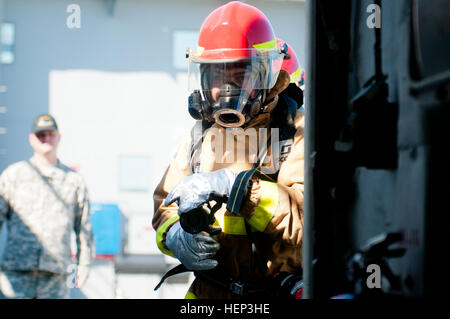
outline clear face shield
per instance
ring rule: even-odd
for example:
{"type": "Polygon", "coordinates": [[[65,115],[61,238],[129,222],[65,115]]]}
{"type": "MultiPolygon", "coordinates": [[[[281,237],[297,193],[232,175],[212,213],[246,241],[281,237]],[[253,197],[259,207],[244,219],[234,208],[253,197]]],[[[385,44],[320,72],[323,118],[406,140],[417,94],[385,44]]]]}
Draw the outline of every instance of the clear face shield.
{"type": "Polygon", "coordinates": [[[189,51],[189,90],[197,95],[198,100],[202,101],[203,105],[202,110],[203,116],[225,127],[240,127],[250,119],[249,109],[256,102],[262,104],[263,91],[270,89],[275,85],[284,55],[275,49],[263,51],[259,49],[251,49],[239,50],[226,49],[222,50],[213,50],[197,52],[189,51]]]}

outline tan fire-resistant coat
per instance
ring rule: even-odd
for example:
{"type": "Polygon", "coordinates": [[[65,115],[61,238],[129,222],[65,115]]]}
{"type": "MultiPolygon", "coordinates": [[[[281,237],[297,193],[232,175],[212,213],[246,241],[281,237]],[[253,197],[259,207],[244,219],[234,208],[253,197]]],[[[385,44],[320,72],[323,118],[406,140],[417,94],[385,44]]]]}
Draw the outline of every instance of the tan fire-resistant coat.
{"type": "MultiPolygon", "coordinates": [[[[295,119],[296,132],[292,141],[280,141],[282,147],[272,141],[273,148],[280,147],[280,162],[277,180],[272,185],[270,194],[266,192],[264,196],[269,196],[274,202],[271,208],[268,223],[263,225],[264,229],[258,229],[258,225],[252,225],[252,237],[267,266],[267,275],[273,276],[282,271],[297,273],[302,265],[303,204],[304,161],[304,141],[303,137],[304,119],[303,112],[298,110],[295,119]]],[[[256,206],[260,205],[261,195],[261,187],[257,182],[252,188],[250,196],[245,200],[238,217],[226,210],[225,205],[215,215],[223,231],[216,237],[221,247],[215,258],[219,261],[219,268],[223,274],[243,281],[254,280],[262,276],[254,258],[252,258],[251,247],[243,225],[244,219],[248,221],[255,213],[256,206]]],[[[258,136],[270,131],[270,113],[263,113],[253,120],[246,129],[235,132],[234,143],[226,142],[227,130],[215,124],[205,134],[201,145],[200,162],[200,172],[214,171],[226,167],[236,173],[251,169],[254,161],[254,155],[259,153],[258,143],[248,135],[242,140],[237,136],[243,136],[250,131],[258,136]],[[245,139],[248,143],[238,143],[245,139]],[[222,146],[218,141],[223,140],[222,146]]],[[[166,207],[163,202],[168,193],[184,178],[192,174],[191,159],[191,138],[190,136],[174,157],[154,193],[155,212],[153,218],[153,226],[157,233],[158,246],[166,254],[171,254],[165,243],[166,234],[171,225],[178,221],[176,203],[166,207]]],[[[196,278],[189,289],[190,295],[194,294],[198,298],[236,298],[230,292],[217,286],[196,278]]],[[[267,157],[271,159],[264,166],[273,165],[272,146],[268,148],[267,157]]],[[[276,105],[271,112],[277,112],[276,105]]]]}

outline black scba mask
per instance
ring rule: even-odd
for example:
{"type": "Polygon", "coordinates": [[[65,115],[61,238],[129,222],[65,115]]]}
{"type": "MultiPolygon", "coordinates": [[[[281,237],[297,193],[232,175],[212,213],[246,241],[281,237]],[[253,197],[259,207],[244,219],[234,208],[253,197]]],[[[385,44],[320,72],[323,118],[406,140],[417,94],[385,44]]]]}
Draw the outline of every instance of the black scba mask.
{"type": "Polygon", "coordinates": [[[272,88],[278,75],[280,63],[275,61],[281,61],[279,52],[275,51],[273,54],[255,55],[249,58],[231,60],[227,59],[211,61],[190,59],[189,77],[190,83],[194,82],[194,89],[189,97],[189,112],[194,119],[214,121],[224,127],[240,127],[256,116],[261,111],[268,89],[272,88]]]}
{"type": "Polygon", "coordinates": [[[203,64],[200,66],[201,80],[201,90],[194,91],[189,100],[189,111],[192,116],[197,119],[206,118],[215,122],[224,127],[240,127],[250,119],[253,115],[258,113],[266,91],[260,88],[265,72],[262,66],[256,70],[254,65],[247,64],[242,63],[214,64],[203,64]]]}

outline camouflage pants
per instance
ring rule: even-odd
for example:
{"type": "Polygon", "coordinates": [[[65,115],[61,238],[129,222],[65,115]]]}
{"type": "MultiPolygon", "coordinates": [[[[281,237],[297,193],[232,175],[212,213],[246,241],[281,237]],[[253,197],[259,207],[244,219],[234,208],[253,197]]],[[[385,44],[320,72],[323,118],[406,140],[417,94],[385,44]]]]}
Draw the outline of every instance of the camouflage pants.
{"type": "Polygon", "coordinates": [[[69,290],[66,283],[67,275],[58,274],[42,271],[2,271],[0,274],[0,290],[6,298],[23,299],[30,299],[34,298],[41,299],[65,299],[69,297],[69,290]]]}

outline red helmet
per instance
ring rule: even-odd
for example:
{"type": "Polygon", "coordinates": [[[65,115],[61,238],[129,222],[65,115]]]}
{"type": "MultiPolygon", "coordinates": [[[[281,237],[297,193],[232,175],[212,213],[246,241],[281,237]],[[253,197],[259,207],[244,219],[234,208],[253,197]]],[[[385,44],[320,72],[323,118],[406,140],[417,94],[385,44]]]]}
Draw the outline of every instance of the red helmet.
{"type": "Polygon", "coordinates": [[[250,5],[237,1],[232,1],[216,9],[207,16],[201,27],[198,42],[197,50],[189,50],[189,67],[190,89],[196,94],[195,101],[204,100],[200,114],[194,117],[195,109],[189,109],[194,118],[207,118],[227,127],[234,127],[243,125],[250,118],[248,109],[256,102],[262,104],[266,94],[266,90],[274,87],[282,62],[283,54],[279,51],[273,29],[267,17],[258,9],[250,5]]]}
{"type": "Polygon", "coordinates": [[[279,47],[284,45],[284,43],[287,47],[287,54],[284,59],[281,68],[289,73],[291,80],[292,81],[289,82],[298,84],[300,82],[302,71],[297,57],[292,47],[282,40],[278,38],[277,39],[277,44],[279,47]]]}
{"type": "Polygon", "coordinates": [[[198,42],[198,47],[205,51],[201,57],[206,59],[243,58],[248,54],[258,52],[253,50],[249,51],[245,49],[276,49],[276,39],[271,24],[264,14],[258,9],[250,5],[237,1],[233,1],[216,9],[206,18],[201,27],[198,42]],[[224,49],[234,49],[224,51],[224,49]]]}

